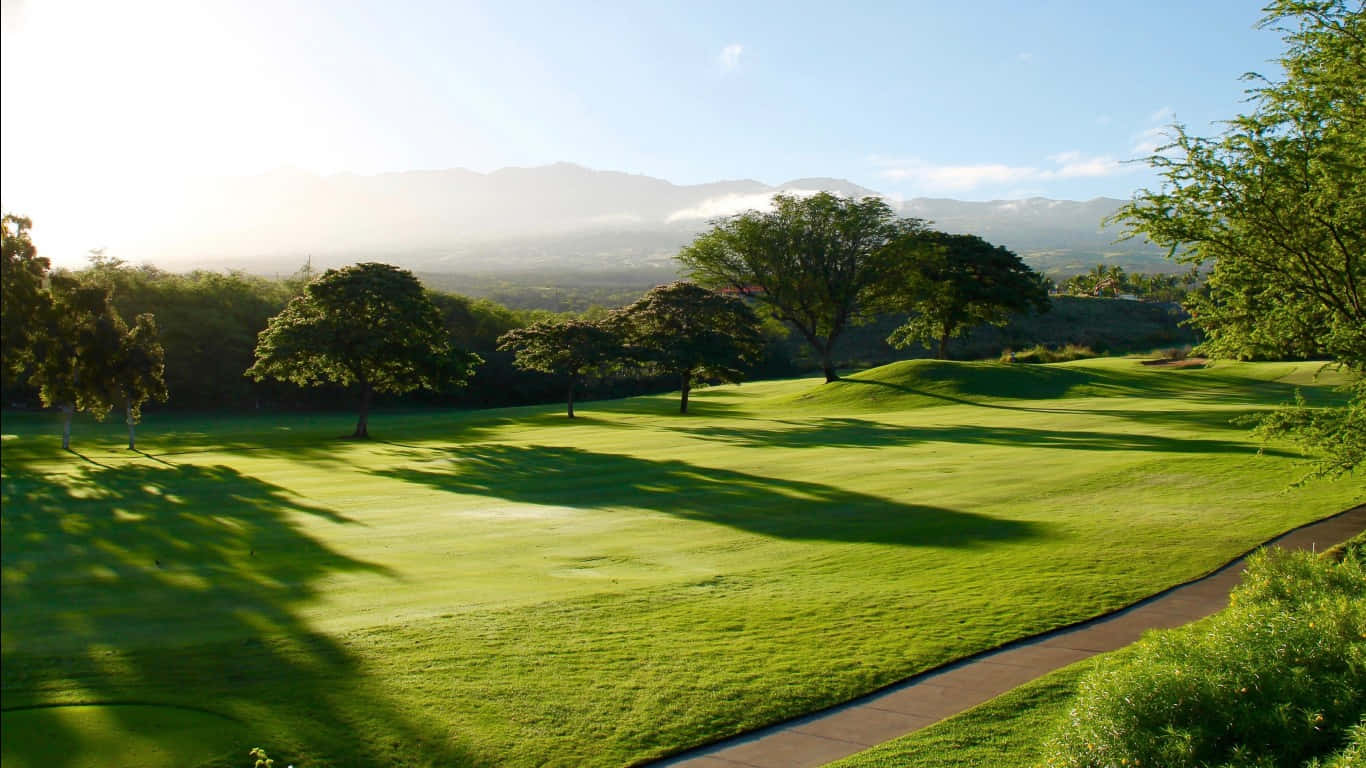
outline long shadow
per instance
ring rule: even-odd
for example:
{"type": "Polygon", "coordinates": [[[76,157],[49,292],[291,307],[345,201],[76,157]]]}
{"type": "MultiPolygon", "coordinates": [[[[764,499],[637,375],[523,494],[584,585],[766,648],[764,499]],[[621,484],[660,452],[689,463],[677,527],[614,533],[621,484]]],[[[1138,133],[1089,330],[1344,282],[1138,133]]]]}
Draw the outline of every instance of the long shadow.
{"type": "MultiPolygon", "coordinates": [[[[901,426],[854,418],[835,418],[831,417],[789,422],[777,429],[714,425],[703,427],[667,427],[695,438],[742,446],[796,448],[819,447],[874,448],[930,442],[949,442],[973,445],[1001,445],[1079,450],[1136,451],[1167,453],[1257,453],[1258,447],[1243,442],[1210,438],[1188,438],[1140,434],[1118,431],[1064,430],[976,425],[944,426],[901,426]]],[[[1296,455],[1267,447],[1261,453],[1278,456],[1296,455]]],[[[1230,415],[1223,414],[1225,428],[1230,415]]],[[[1125,418],[1124,412],[1114,412],[1125,418]]]]}
{"type": "Polygon", "coordinates": [[[376,471],[380,475],[455,493],[489,496],[526,503],[587,508],[631,507],[714,523],[769,536],[791,539],[881,543],[907,546],[972,547],[988,542],[1034,538],[1049,534],[1039,523],[995,518],[973,513],[902,502],[811,482],[777,479],[691,464],[676,460],[652,461],[625,455],[589,452],[571,447],[493,445],[466,446],[433,460],[429,451],[425,468],[411,467],[376,471]]]}
{"type": "Polygon", "coordinates": [[[994,402],[986,398],[1025,400],[1058,400],[1072,395],[1098,397],[1174,397],[1197,402],[1255,407],[1277,405],[1292,400],[1298,388],[1312,404],[1331,403],[1341,400],[1326,386],[1299,387],[1288,383],[1221,376],[1215,371],[1171,371],[1124,373],[1101,370],[1018,364],[962,366],[926,369],[920,375],[930,386],[912,386],[901,383],[869,379],[849,378],[841,380],[840,385],[876,387],[951,403],[1009,410],[1048,412],[1078,412],[1062,403],[1052,408],[994,402]],[[951,391],[940,391],[934,383],[942,380],[951,391]],[[1187,377],[1201,377],[1194,382],[1187,377]]]}
{"type": "MultiPolygon", "coordinates": [[[[203,707],[246,724],[251,739],[286,761],[352,766],[386,762],[381,743],[436,744],[450,765],[469,762],[442,738],[433,738],[371,690],[356,658],[335,640],[310,628],[296,609],[316,596],[318,582],[336,574],[365,573],[393,577],[387,569],[337,553],[304,532],[307,516],[346,526],[358,524],[331,510],[307,504],[282,489],[223,466],[132,465],[116,468],[87,467],[69,475],[46,475],[7,464],[0,480],[0,529],[3,618],[0,670],[5,709],[77,703],[203,707]]],[[[15,756],[33,765],[75,766],[78,749],[53,747],[41,754],[15,756]]],[[[50,746],[79,744],[81,733],[63,732],[62,718],[52,717],[50,746]]],[[[136,708],[108,707],[112,719],[136,708]]],[[[122,721],[126,731],[146,727],[122,721]]]]}

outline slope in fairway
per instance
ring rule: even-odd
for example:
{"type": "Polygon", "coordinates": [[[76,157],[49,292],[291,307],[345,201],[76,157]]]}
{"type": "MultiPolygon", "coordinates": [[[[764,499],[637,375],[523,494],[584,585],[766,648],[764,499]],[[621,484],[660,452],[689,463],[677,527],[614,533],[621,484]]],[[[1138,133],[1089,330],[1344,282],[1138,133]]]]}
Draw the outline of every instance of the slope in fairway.
{"type": "Polygon", "coordinates": [[[1285,528],[1340,510],[1362,495],[1359,483],[1315,483],[1286,492],[1307,466],[1282,446],[1259,449],[1229,418],[1290,399],[1294,385],[1311,385],[1312,364],[1221,364],[1202,370],[1161,370],[1118,359],[1045,366],[915,362],[877,369],[829,386],[801,379],[698,391],[690,416],[679,416],[670,396],[588,404],[573,423],[552,407],[461,413],[432,411],[376,416],[369,443],[342,442],[350,416],[158,417],[142,429],[143,454],[122,450],[117,426],[78,425],[75,456],[59,452],[51,418],[6,415],[3,433],[3,706],[117,702],[205,708],[233,719],[272,755],[294,765],[624,765],[833,703],[958,657],[1104,611],[1205,572],[1285,528]]]}

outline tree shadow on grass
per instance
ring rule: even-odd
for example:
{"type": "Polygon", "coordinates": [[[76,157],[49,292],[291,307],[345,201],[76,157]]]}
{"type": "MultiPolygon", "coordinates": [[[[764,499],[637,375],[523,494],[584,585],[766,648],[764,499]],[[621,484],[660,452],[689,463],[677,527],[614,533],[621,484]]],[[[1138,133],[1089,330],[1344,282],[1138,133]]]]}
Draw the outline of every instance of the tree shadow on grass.
{"type": "MultiPolygon", "coordinates": [[[[339,525],[358,524],[331,510],[306,504],[282,489],[224,467],[133,465],[114,468],[89,467],[63,475],[45,475],[21,467],[5,466],[0,493],[0,539],[3,543],[3,662],[0,667],[5,709],[74,703],[135,704],[204,708],[244,723],[250,738],[289,762],[343,765],[387,764],[404,753],[438,755],[451,765],[467,761],[452,747],[401,715],[368,685],[356,658],[335,640],[310,628],[296,608],[317,595],[318,581],[348,572],[392,577],[388,569],[337,553],[305,533],[303,516],[339,525]]],[[[66,747],[29,758],[26,762],[60,766],[76,764],[80,750],[66,747]]],[[[79,744],[82,733],[62,733],[56,717],[52,744],[79,744]]],[[[109,707],[111,718],[136,708],[109,707]]]]}
{"type": "MultiPolygon", "coordinates": [[[[797,448],[822,447],[872,448],[933,442],[1047,448],[1094,451],[1133,451],[1196,454],[1256,453],[1258,448],[1242,442],[1209,438],[1185,438],[1117,431],[1065,430],[977,425],[941,426],[903,426],[854,418],[818,418],[809,420],[783,422],[786,426],[775,429],[712,425],[705,427],[667,427],[696,438],[743,446],[797,448]]],[[[1262,453],[1279,456],[1297,455],[1264,448],[1262,453]]]]}
{"type": "MultiPolygon", "coordinates": [[[[1133,373],[1051,366],[1018,364],[1014,365],[970,365],[929,368],[921,372],[919,380],[925,382],[925,387],[873,379],[846,378],[836,384],[876,388],[953,403],[1000,409],[1048,412],[1086,412],[1081,409],[1069,408],[1063,399],[1071,396],[1092,397],[1176,397],[1186,400],[1221,405],[1270,406],[1293,400],[1297,386],[1286,383],[1220,375],[1214,371],[1146,371],[1133,373]],[[982,398],[1025,400],[1060,400],[1055,407],[1043,407],[993,402],[982,398]],[[1189,376],[1201,376],[1193,382],[1189,376]],[[943,391],[936,383],[943,382],[943,391]]],[[[1330,387],[1303,387],[1306,398],[1312,401],[1332,402],[1330,387]]]]}
{"type": "MultiPolygon", "coordinates": [[[[625,455],[589,452],[572,447],[489,445],[466,446],[448,453],[419,465],[375,472],[376,474],[455,493],[489,496],[523,503],[588,508],[634,508],[723,525],[763,535],[789,539],[880,543],[906,546],[973,547],[986,543],[1042,537],[1049,532],[1040,524],[897,501],[812,482],[776,479],[729,470],[698,466],[676,460],[652,461],[625,455]]],[[[906,478],[908,492],[914,488],[915,478],[906,478]]]]}

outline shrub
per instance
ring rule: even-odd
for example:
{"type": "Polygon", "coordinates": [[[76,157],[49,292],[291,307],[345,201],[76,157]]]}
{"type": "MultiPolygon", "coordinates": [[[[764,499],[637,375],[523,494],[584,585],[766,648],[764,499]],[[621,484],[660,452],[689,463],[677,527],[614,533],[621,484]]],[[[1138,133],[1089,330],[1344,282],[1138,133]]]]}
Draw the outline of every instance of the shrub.
{"type": "Polygon", "coordinates": [[[1038,345],[1013,353],[1008,349],[1004,351],[1001,357],[1001,362],[1034,363],[1048,363],[1063,362],[1100,356],[1088,346],[1073,344],[1068,344],[1055,349],[1042,345],[1038,345]]]}
{"type": "Polygon", "coordinates": [[[1254,554],[1228,609],[1201,622],[1181,629],[1153,632],[1088,675],[1079,687],[1077,701],[1049,746],[1047,766],[1098,768],[1136,765],[1169,768],[1270,768],[1274,766],[1348,766],[1361,755],[1366,707],[1366,570],[1359,549],[1348,549],[1341,561],[1272,549],[1254,554]]]}

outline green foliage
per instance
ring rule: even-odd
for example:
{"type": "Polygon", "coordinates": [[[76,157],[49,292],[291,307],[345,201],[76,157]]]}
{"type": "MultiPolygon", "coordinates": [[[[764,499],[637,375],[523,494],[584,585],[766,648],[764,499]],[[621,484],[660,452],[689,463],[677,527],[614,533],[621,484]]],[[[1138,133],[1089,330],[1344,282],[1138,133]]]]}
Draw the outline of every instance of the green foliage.
{"type": "Polygon", "coordinates": [[[1044,345],[1038,345],[1018,351],[1006,350],[1001,357],[1001,362],[1024,363],[1056,363],[1098,357],[1097,353],[1089,347],[1073,344],[1069,344],[1055,349],[1044,345]]]}
{"type": "Polygon", "coordinates": [[[1355,471],[1366,459],[1366,378],[1359,378],[1341,389],[1351,394],[1351,399],[1346,405],[1338,407],[1310,407],[1297,391],[1294,405],[1250,420],[1255,426],[1254,433],[1265,440],[1288,439],[1298,444],[1306,452],[1316,457],[1314,469],[1300,482],[1323,477],[1339,477],[1355,471]]]}
{"type": "MultiPolygon", "coordinates": [[[[1263,25],[1282,31],[1288,48],[1279,61],[1286,75],[1280,82],[1249,75],[1258,84],[1249,91],[1253,110],[1230,121],[1224,134],[1211,138],[1189,135],[1183,126],[1174,126],[1171,142],[1147,160],[1164,180],[1160,190],[1143,190],[1115,216],[1128,224],[1128,236],[1145,236],[1182,261],[1210,267],[1207,290],[1190,298],[1192,314],[1209,338],[1201,348],[1211,355],[1248,359],[1259,357],[1329,357],[1366,376],[1366,153],[1366,10],[1345,0],[1279,0],[1270,5],[1263,25]]],[[[1325,428],[1324,419],[1300,413],[1273,417],[1264,431],[1278,435],[1298,431],[1302,439],[1328,454],[1327,466],[1336,473],[1360,464],[1358,449],[1338,442],[1353,430],[1325,428]]],[[[1361,401],[1336,417],[1360,419],[1361,401]]]]}
{"type": "Polygon", "coordinates": [[[1228,609],[1191,627],[1151,633],[1128,651],[1117,654],[1082,681],[1077,700],[1051,749],[1050,766],[1100,768],[1121,765],[1162,766],[1166,768],[1266,768],[1302,765],[1342,749],[1352,730],[1366,718],[1366,563],[1359,557],[1345,557],[1340,563],[1305,552],[1288,552],[1274,548],[1255,553],[1228,609]]]}
{"type": "Polygon", "coordinates": [[[640,364],[673,376],[680,381],[682,396],[679,411],[687,413],[688,397],[694,378],[699,376],[737,383],[743,378],[745,363],[759,354],[764,342],[759,319],[744,302],[712,291],[691,282],[680,281],[652,289],[644,296],[619,312],[611,321],[626,345],[625,355],[640,364]]]}
{"type": "Polygon", "coordinates": [[[158,340],[155,318],[149,314],[138,315],[131,330],[113,306],[108,288],[84,284],[59,276],[53,280],[53,297],[37,318],[34,346],[38,351],[30,378],[40,387],[40,395],[45,405],[62,407],[66,415],[63,428],[63,448],[69,448],[70,415],[75,411],[87,412],[102,421],[114,407],[124,407],[129,431],[129,448],[135,447],[134,426],[141,418],[141,407],[148,399],[166,401],[167,391],[164,379],[164,352],[158,340]]]}
{"type": "Polygon", "coordinates": [[[861,318],[867,291],[893,274],[897,249],[888,247],[922,231],[924,221],[898,217],[884,201],[871,197],[859,201],[825,193],[803,198],[776,194],[771,212],[751,211],[722,219],[678,255],[693,279],[708,287],[727,289],[750,297],[800,334],[815,349],[828,382],[837,379],[833,361],[834,343],[849,324],[861,318]]]}
{"type": "Polygon", "coordinates": [[[46,258],[39,257],[29,233],[32,224],[30,219],[5,213],[0,221],[0,252],[4,253],[0,265],[0,374],[7,380],[18,375],[23,368],[33,363],[35,334],[41,324],[41,318],[51,303],[44,289],[44,282],[50,265],[46,258]]]}
{"type": "Polygon", "coordinates": [[[327,272],[306,286],[303,294],[292,299],[283,312],[272,319],[257,341],[256,362],[246,373],[256,379],[272,378],[304,386],[331,383],[359,388],[362,408],[353,437],[368,437],[368,413],[373,392],[405,393],[418,388],[437,389],[464,384],[480,361],[479,356],[454,349],[436,308],[411,272],[380,263],[365,263],[327,272]]]}
{"type": "Polygon", "coordinates": [[[538,322],[527,327],[508,331],[499,338],[499,349],[515,352],[515,364],[520,368],[565,376],[569,378],[567,409],[569,418],[574,418],[574,389],[581,377],[604,371],[621,355],[622,345],[615,332],[605,324],[572,320],[565,320],[557,322],[538,322]]]}
{"type": "Polygon", "coordinates": [[[927,232],[903,240],[899,249],[900,267],[894,278],[889,277],[873,288],[879,306],[909,313],[909,319],[888,336],[889,343],[902,348],[917,343],[938,344],[938,358],[947,359],[949,339],[980,325],[1004,326],[1012,315],[1030,311],[1045,312],[1050,306],[1047,289],[1040,276],[1023,263],[1016,254],[1001,246],[994,246],[977,236],[927,232]]]}
{"type": "Polygon", "coordinates": [[[1139,272],[1128,272],[1116,265],[1097,264],[1090,271],[1074,275],[1062,282],[1059,288],[1065,294],[1118,297],[1123,294],[1130,294],[1139,300],[1171,303],[1183,301],[1200,280],[1198,270],[1193,269],[1183,274],[1151,274],[1139,272]]]}

